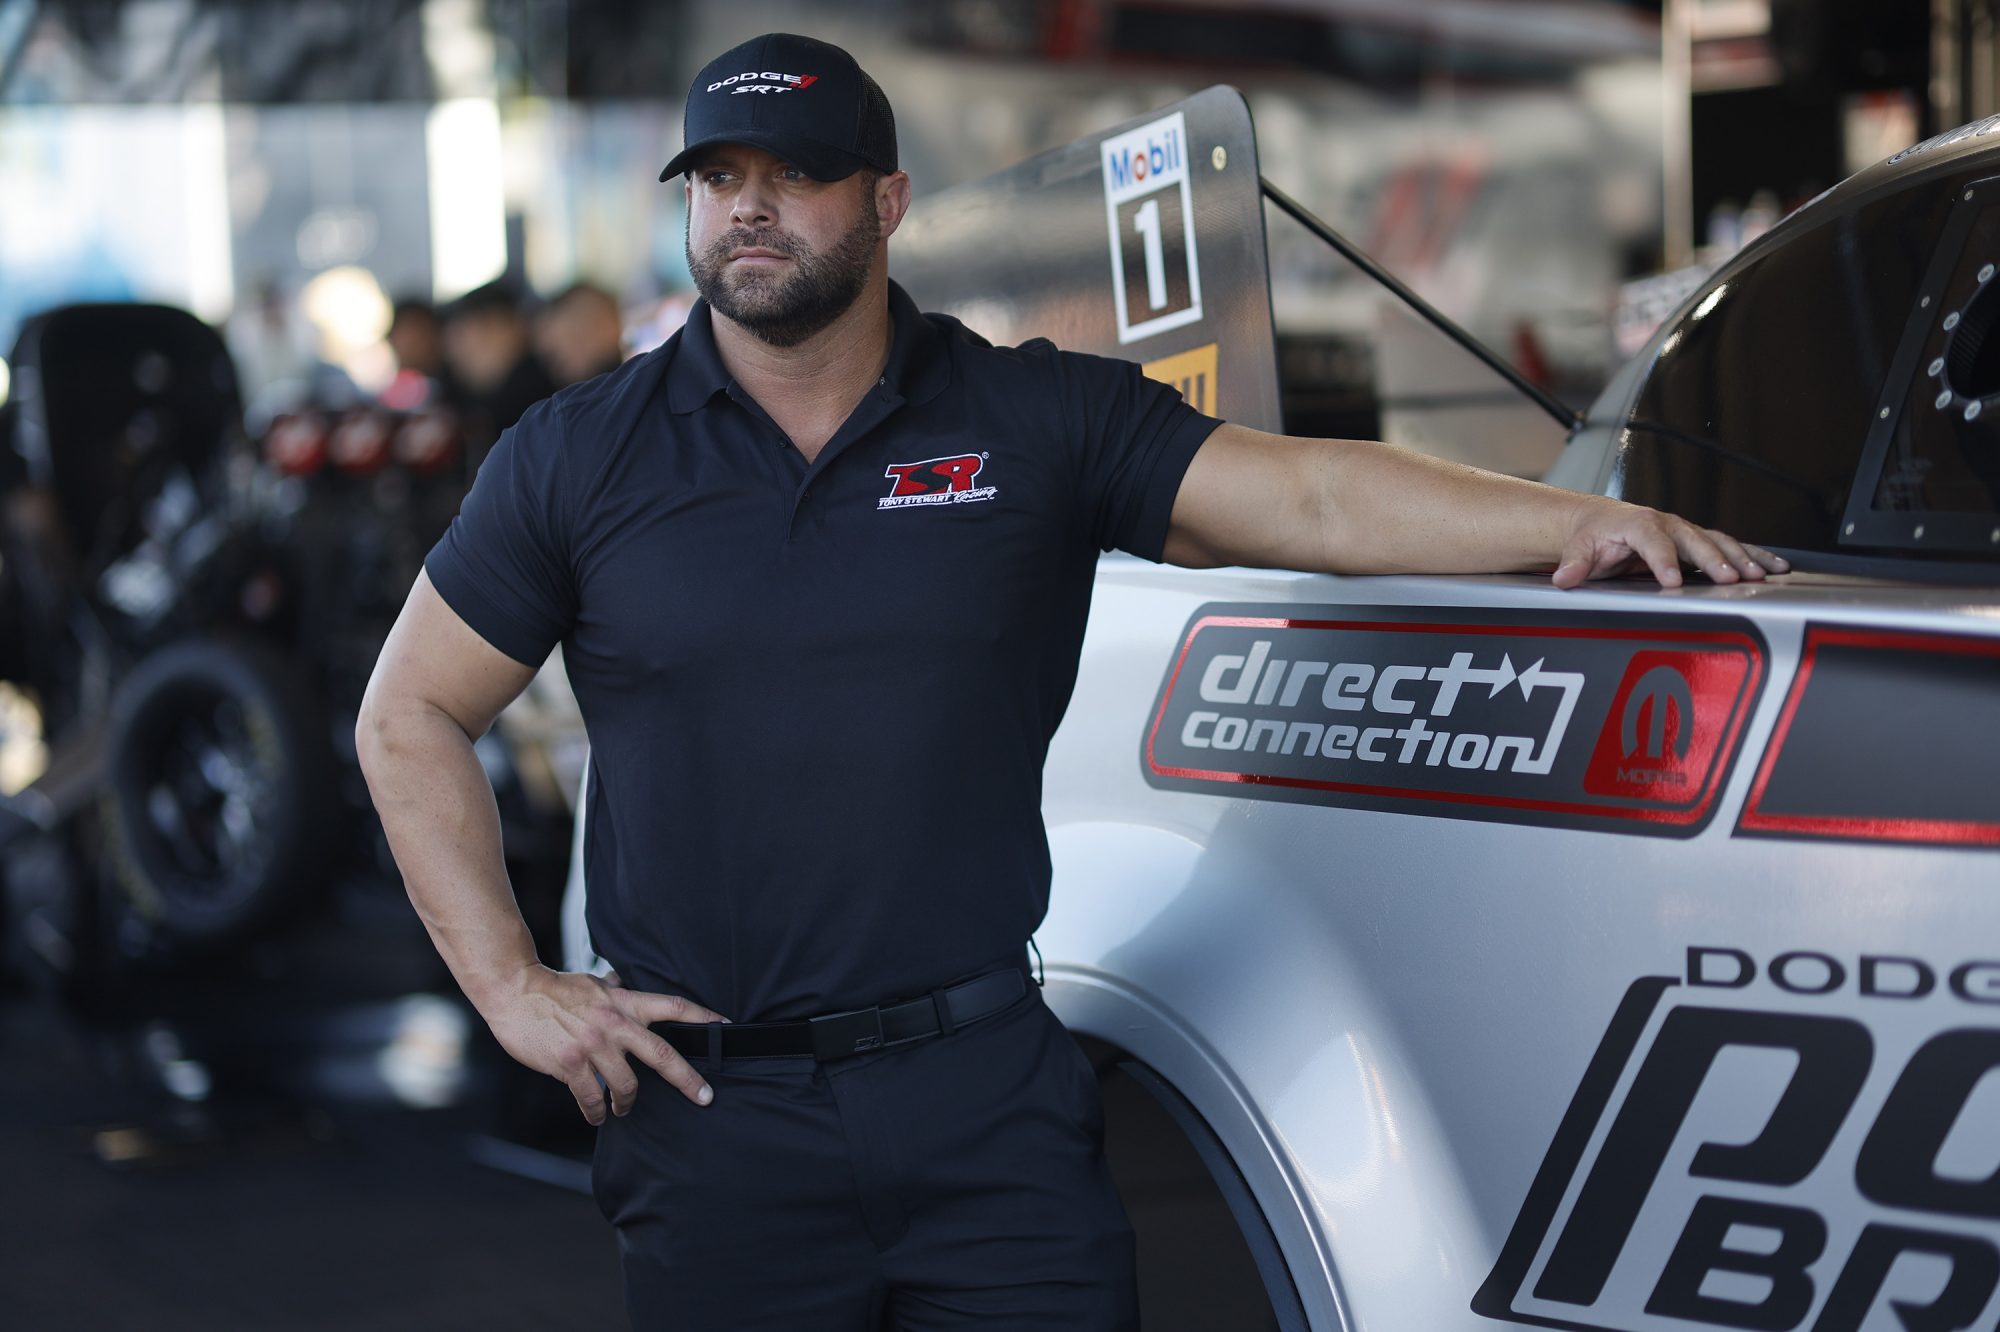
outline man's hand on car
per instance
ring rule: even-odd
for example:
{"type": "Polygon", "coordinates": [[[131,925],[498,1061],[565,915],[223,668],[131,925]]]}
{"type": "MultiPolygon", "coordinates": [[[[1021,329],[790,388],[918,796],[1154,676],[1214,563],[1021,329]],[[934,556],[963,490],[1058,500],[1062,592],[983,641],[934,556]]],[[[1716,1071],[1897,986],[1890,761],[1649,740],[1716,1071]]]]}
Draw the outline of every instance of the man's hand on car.
{"type": "Polygon", "coordinates": [[[1556,587],[1572,588],[1587,580],[1614,577],[1646,567],[1663,587],[1680,587],[1683,563],[1700,570],[1717,584],[1761,580],[1768,573],[1786,573],[1790,564],[1780,556],[1712,529],[1705,529],[1677,516],[1599,496],[1581,496],[1553,578],[1556,587]]]}
{"type": "Polygon", "coordinates": [[[505,1052],[522,1064],[566,1083],[591,1125],[602,1125],[606,1116],[605,1091],[610,1093],[610,1114],[627,1115],[640,1091],[640,1081],[626,1057],[636,1056],[696,1104],[707,1105],[714,1095],[706,1080],[664,1039],[647,1025],[659,1021],[702,1022],[731,1020],[683,997],[625,989],[615,971],[601,977],[586,973],[559,972],[537,963],[522,970],[513,983],[480,996],[479,1008],[505,1052]]]}

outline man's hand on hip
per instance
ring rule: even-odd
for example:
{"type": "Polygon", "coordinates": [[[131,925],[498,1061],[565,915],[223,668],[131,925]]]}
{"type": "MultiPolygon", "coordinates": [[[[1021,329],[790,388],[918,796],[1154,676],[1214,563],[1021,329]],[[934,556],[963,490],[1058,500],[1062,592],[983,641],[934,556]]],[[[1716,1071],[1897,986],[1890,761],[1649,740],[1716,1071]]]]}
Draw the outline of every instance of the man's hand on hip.
{"type": "Polygon", "coordinates": [[[610,1113],[627,1115],[639,1093],[640,1081],[626,1057],[633,1054],[696,1104],[708,1105],[714,1095],[708,1084],[650,1024],[659,1021],[701,1022],[731,1020],[683,997],[625,989],[615,972],[604,976],[556,971],[538,964],[523,970],[516,984],[482,996],[481,1011],[505,1052],[525,1066],[559,1079],[570,1088],[585,1118],[593,1125],[603,1124],[606,1112],[604,1090],[610,1091],[610,1113]]]}

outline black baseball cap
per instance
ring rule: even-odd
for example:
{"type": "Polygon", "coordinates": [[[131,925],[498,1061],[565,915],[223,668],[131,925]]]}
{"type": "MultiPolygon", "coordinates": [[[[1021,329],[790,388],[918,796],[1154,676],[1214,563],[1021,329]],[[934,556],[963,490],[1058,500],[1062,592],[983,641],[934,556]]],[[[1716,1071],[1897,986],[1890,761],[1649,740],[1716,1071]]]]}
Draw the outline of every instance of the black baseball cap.
{"type": "Polygon", "coordinates": [[[699,149],[715,143],[741,143],[767,150],[821,181],[840,180],[867,165],[889,174],[898,169],[894,117],[885,94],[844,49],[816,39],[788,33],[770,33],[746,41],[708,63],[689,88],[684,118],[684,149],[662,169],[662,182],[684,172],[699,149]]]}

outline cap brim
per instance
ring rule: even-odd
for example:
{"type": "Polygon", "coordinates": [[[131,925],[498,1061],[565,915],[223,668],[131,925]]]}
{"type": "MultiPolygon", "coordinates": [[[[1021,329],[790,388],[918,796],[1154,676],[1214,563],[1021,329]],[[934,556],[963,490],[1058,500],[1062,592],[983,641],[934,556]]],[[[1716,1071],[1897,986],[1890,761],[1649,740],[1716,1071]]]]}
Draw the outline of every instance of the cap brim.
{"type": "Polygon", "coordinates": [[[665,166],[658,179],[663,182],[685,172],[703,149],[719,143],[735,143],[760,148],[797,167],[816,180],[833,181],[843,179],[868,165],[861,157],[830,146],[779,132],[753,129],[718,133],[688,145],[665,166]]]}

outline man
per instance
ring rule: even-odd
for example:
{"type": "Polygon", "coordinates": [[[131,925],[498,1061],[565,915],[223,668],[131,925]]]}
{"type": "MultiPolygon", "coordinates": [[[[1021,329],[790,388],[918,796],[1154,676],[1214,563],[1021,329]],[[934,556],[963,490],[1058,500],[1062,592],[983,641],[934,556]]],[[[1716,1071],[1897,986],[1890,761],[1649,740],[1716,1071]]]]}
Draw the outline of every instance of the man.
{"type": "Polygon", "coordinates": [[[729,51],[697,76],[688,100],[685,148],[661,176],[686,173],[689,262],[704,300],[667,345],[536,408],[495,450],[383,648],[358,732],[368,778],[414,902],[455,975],[510,1055],[566,1083],[598,1132],[593,1181],[619,1242],[637,1328],[1124,1328],[1136,1325],[1132,1234],[1103,1163],[1101,1103],[1088,1066],[1039,997],[1022,947],[1046,909],[1050,865],[1038,807],[1040,767],[1074,681],[1096,555],[1109,547],[1192,566],[1235,564],[1350,571],[1547,569],[1562,587],[1643,564],[1672,586],[1685,559],[1722,582],[1781,569],[1776,557],[1663,514],[1428,460],[1377,443],[1285,439],[1203,418],[1128,363],[1029,345],[994,349],[947,317],[920,315],[887,275],[887,244],[910,203],[886,98],[842,50],[778,33],[729,51]],[[560,639],[593,745],[586,826],[590,932],[612,975],[561,974],[539,965],[507,890],[491,797],[470,746],[560,639]],[[977,458],[980,498],[946,505],[888,504],[899,475],[977,458]]]}

